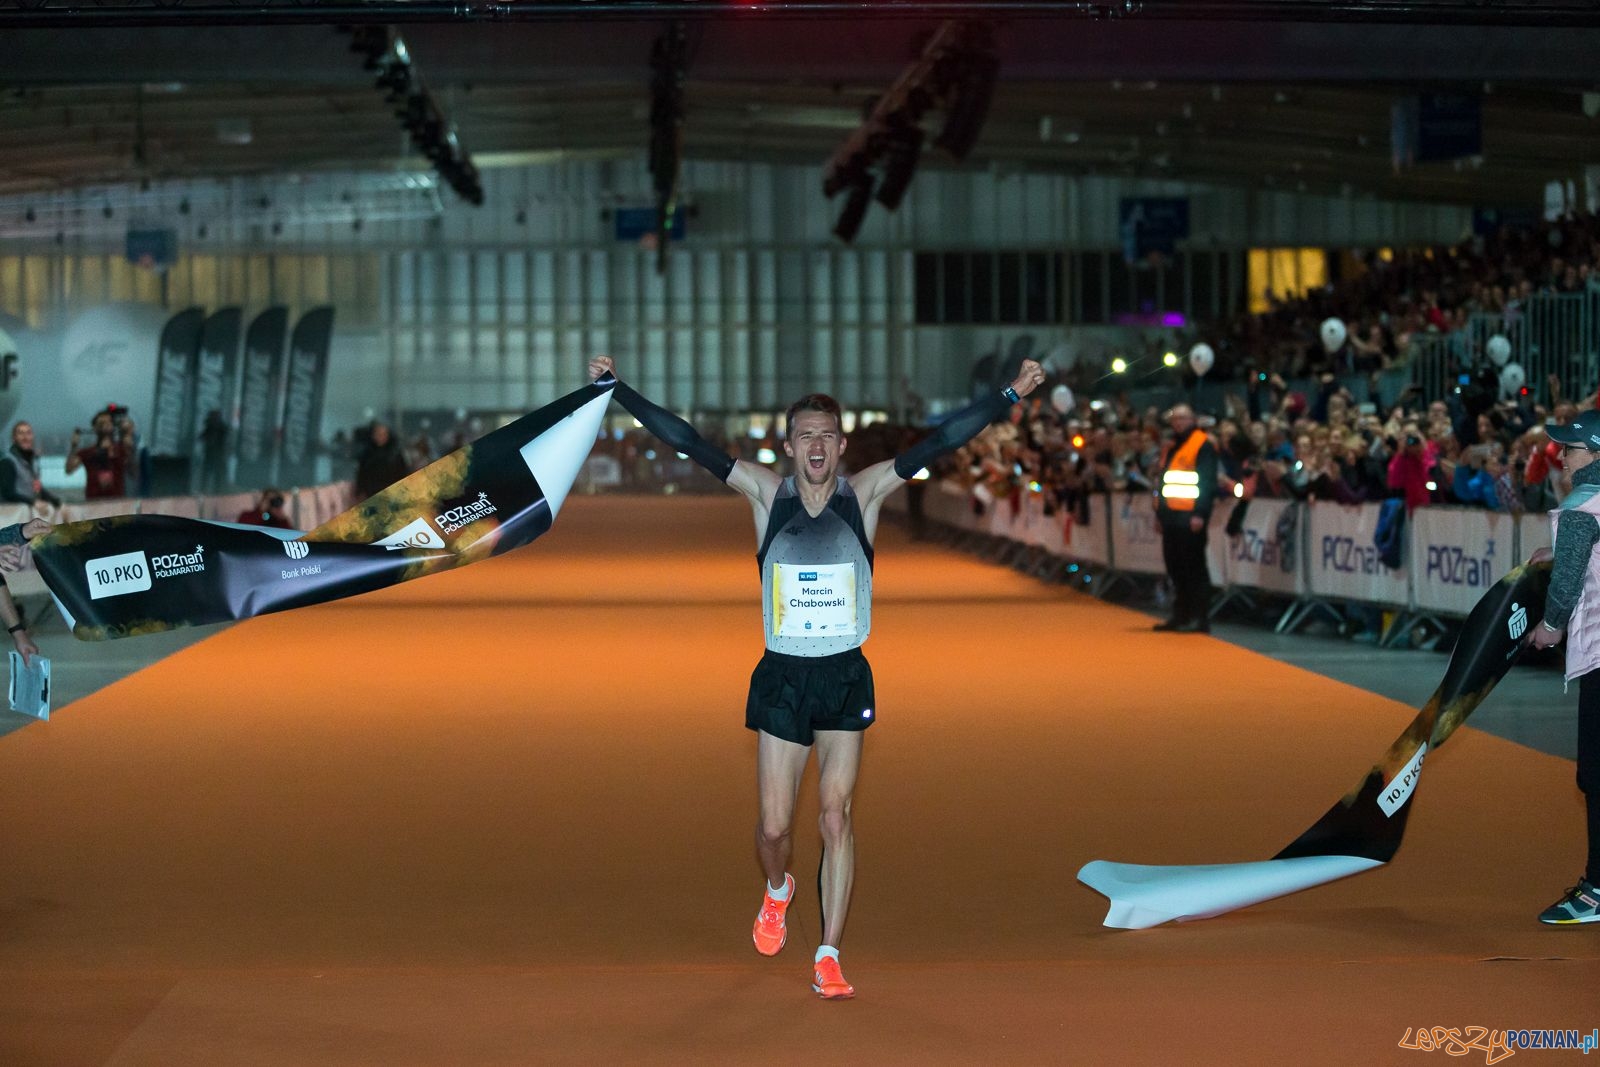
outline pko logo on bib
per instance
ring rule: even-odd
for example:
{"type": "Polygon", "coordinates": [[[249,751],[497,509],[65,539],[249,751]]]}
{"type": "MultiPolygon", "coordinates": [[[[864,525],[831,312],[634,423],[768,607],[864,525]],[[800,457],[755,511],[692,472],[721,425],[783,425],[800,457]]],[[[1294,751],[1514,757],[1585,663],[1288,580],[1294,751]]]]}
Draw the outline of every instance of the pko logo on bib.
{"type": "Polygon", "coordinates": [[[799,582],[813,582],[818,580],[818,572],[813,571],[809,572],[802,571],[798,575],[799,582]]]}
{"type": "Polygon", "coordinates": [[[310,546],[306,542],[296,541],[283,541],[282,546],[287,556],[291,559],[303,559],[309,554],[310,546]]]}
{"type": "Polygon", "coordinates": [[[152,584],[150,567],[144,552],[137,551],[86,561],[85,568],[91,599],[99,599],[150,590],[152,584]]]}

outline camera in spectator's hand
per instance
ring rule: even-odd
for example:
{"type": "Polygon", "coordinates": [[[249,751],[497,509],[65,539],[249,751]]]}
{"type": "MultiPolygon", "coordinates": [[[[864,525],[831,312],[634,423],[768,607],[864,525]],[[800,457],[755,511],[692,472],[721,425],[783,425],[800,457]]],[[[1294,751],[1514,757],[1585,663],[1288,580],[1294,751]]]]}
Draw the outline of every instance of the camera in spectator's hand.
{"type": "Polygon", "coordinates": [[[285,503],[285,498],[280,494],[271,496],[268,500],[268,506],[272,509],[281,509],[285,503]]]}
{"type": "Polygon", "coordinates": [[[1416,433],[1408,433],[1405,438],[1405,442],[1407,446],[1421,446],[1423,442],[1421,436],[1416,433]]]}

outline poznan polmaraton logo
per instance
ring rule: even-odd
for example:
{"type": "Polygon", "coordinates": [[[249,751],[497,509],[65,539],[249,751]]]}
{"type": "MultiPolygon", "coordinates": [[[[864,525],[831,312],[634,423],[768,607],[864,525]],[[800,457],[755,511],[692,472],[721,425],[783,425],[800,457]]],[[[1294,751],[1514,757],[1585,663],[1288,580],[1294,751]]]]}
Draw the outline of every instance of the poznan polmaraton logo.
{"type": "Polygon", "coordinates": [[[153,576],[157,578],[165,578],[202,572],[205,570],[204,553],[205,549],[203,545],[197,545],[193,553],[164,555],[151,558],[150,563],[153,576]]]}
{"type": "Polygon", "coordinates": [[[483,518],[496,513],[497,509],[485,493],[479,492],[477,500],[447,510],[435,517],[435,522],[441,531],[448,534],[456,532],[483,518]]]}
{"type": "Polygon", "coordinates": [[[175,553],[148,558],[144,552],[140,551],[93,559],[84,564],[91,599],[100,599],[145,591],[151,588],[153,578],[169,578],[205,572],[204,545],[197,545],[192,553],[175,553]]]}

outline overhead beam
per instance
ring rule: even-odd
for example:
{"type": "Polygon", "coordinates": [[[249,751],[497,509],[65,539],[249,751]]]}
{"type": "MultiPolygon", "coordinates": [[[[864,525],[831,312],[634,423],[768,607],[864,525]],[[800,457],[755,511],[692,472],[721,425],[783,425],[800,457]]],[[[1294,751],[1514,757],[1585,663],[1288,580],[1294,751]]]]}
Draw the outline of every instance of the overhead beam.
{"type": "Polygon", "coordinates": [[[0,26],[39,27],[94,26],[221,25],[522,22],[599,18],[654,20],[665,18],[811,18],[841,16],[928,18],[981,17],[1237,21],[1342,22],[1486,26],[1600,26],[1600,13],[1589,0],[1307,0],[514,0],[462,0],[458,2],[383,0],[361,3],[321,3],[309,0],[0,0],[0,26]]]}

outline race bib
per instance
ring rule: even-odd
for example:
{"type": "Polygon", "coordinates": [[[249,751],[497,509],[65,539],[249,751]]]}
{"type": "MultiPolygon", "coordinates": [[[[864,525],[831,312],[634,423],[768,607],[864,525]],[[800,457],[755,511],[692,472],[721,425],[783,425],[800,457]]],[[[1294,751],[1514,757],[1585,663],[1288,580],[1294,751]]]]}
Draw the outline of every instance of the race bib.
{"type": "Polygon", "coordinates": [[[778,563],[773,566],[773,635],[781,637],[833,637],[856,634],[856,597],[854,564],[849,563],[830,565],[794,565],[778,563]]]}

